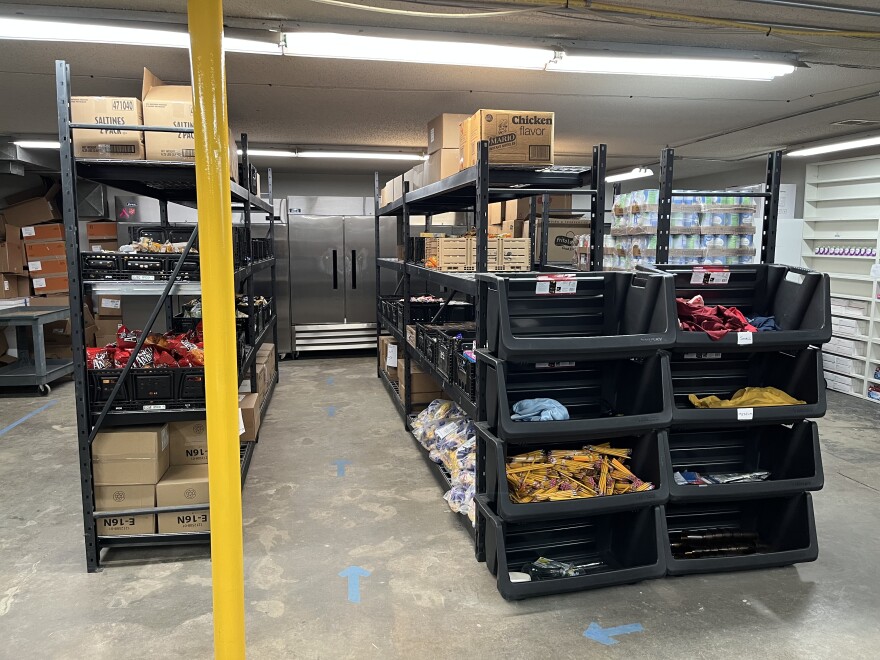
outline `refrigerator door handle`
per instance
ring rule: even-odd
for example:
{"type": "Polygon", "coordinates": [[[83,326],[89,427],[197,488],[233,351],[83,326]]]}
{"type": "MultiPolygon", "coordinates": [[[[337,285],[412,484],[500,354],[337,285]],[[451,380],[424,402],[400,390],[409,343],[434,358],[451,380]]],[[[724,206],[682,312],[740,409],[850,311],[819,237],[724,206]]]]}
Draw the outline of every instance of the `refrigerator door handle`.
{"type": "Polygon", "coordinates": [[[333,288],[334,290],[338,289],[338,273],[337,266],[338,268],[337,250],[333,249],[332,252],[332,270],[333,288]]]}
{"type": "Polygon", "coordinates": [[[357,290],[357,281],[356,277],[357,267],[357,263],[356,250],[351,250],[351,287],[353,290],[357,290]]]}

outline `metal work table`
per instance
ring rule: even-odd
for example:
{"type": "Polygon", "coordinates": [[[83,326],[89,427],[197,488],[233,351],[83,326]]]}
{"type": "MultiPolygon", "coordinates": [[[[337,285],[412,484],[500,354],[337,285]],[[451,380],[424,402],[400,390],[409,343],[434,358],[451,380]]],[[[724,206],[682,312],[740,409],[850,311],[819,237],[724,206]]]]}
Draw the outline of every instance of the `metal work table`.
{"type": "Polygon", "coordinates": [[[73,359],[46,359],[44,326],[48,323],[70,319],[70,310],[66,307],[32,307],[20,306],[0,311],[0,328],[7,326],[16,327],[16,346],[19,360],[0,369],[0,387],[18,387],[37,386],[42,394],[49,394],[49,383],[73,372],[73,359]],[[33,340],[33,357],[28,349],[27,329],[30,328],[33,340]]]}

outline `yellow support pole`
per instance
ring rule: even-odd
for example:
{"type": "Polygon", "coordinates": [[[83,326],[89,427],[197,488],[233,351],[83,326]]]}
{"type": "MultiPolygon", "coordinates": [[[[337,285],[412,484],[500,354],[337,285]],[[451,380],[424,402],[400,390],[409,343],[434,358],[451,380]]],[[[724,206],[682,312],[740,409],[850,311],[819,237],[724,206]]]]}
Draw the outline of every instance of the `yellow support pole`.
{"type": "Polygon", "coordinates": [[[194,107],[196,171],[205,355],[212,566],[214,643],[215,658],[240,659],[245,657],[243,552],[239,445],[238,380],[235,326],[232,233],[225,64],[222,46],[222,0],[188,0],[188,12],[194,107]]]}

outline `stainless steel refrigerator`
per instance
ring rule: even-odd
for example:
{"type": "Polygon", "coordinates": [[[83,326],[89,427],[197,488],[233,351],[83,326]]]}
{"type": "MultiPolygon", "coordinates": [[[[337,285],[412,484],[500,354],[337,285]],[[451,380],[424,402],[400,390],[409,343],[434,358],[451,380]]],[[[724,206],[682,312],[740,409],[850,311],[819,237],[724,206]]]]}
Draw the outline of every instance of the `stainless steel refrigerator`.
{"type": "MultiPolygon", "coordinates": [[[[363,349],[375,348],[376,293],[375,280],[375,222],[372,198],[352,197],[288,197],[287,202],[287,227],[289,254],[290,325],[292,352],[363,349]]],[[[396,249],[394,218],[381,218],[380,256],[393,256],[396,249]]],[[[393,277],[389,271],[383,277],[393,277]]]]}

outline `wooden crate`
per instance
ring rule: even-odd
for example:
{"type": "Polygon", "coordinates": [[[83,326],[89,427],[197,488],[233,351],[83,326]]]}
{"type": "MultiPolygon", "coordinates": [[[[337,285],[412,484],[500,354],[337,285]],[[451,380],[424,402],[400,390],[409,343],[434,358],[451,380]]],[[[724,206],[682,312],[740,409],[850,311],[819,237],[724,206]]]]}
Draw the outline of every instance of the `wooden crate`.
{"type": "MultiPolygon", "coordinates": [[[[425,257],[436,257],[438,263],[438,270],[452,272],[474,272],[476,268],[476,237],[464,238],[425,238],[425,257]]],[[[490,272],[507,271],[527,271],[531,270],[530,250],[531,240],[527,238],[495,238],[489,240],[487,251],[487,267],[490,272]]]]}
{"type": "Polygon", "coordinates": [[[530,249],[532,241],[528,238],[499,238],[491,240],[487,252],[488,270],[494,272],[501,271],[516,272],[527,271],[531,269],[530,249]]]}
{"type": "Polygon", "coordinates": [[[472,238],[425,238],[425,258],[435,257],[438,262],[438,270],[457,272],[473,270],[472,264],[473,260],[471,244],[472,238]]]}

